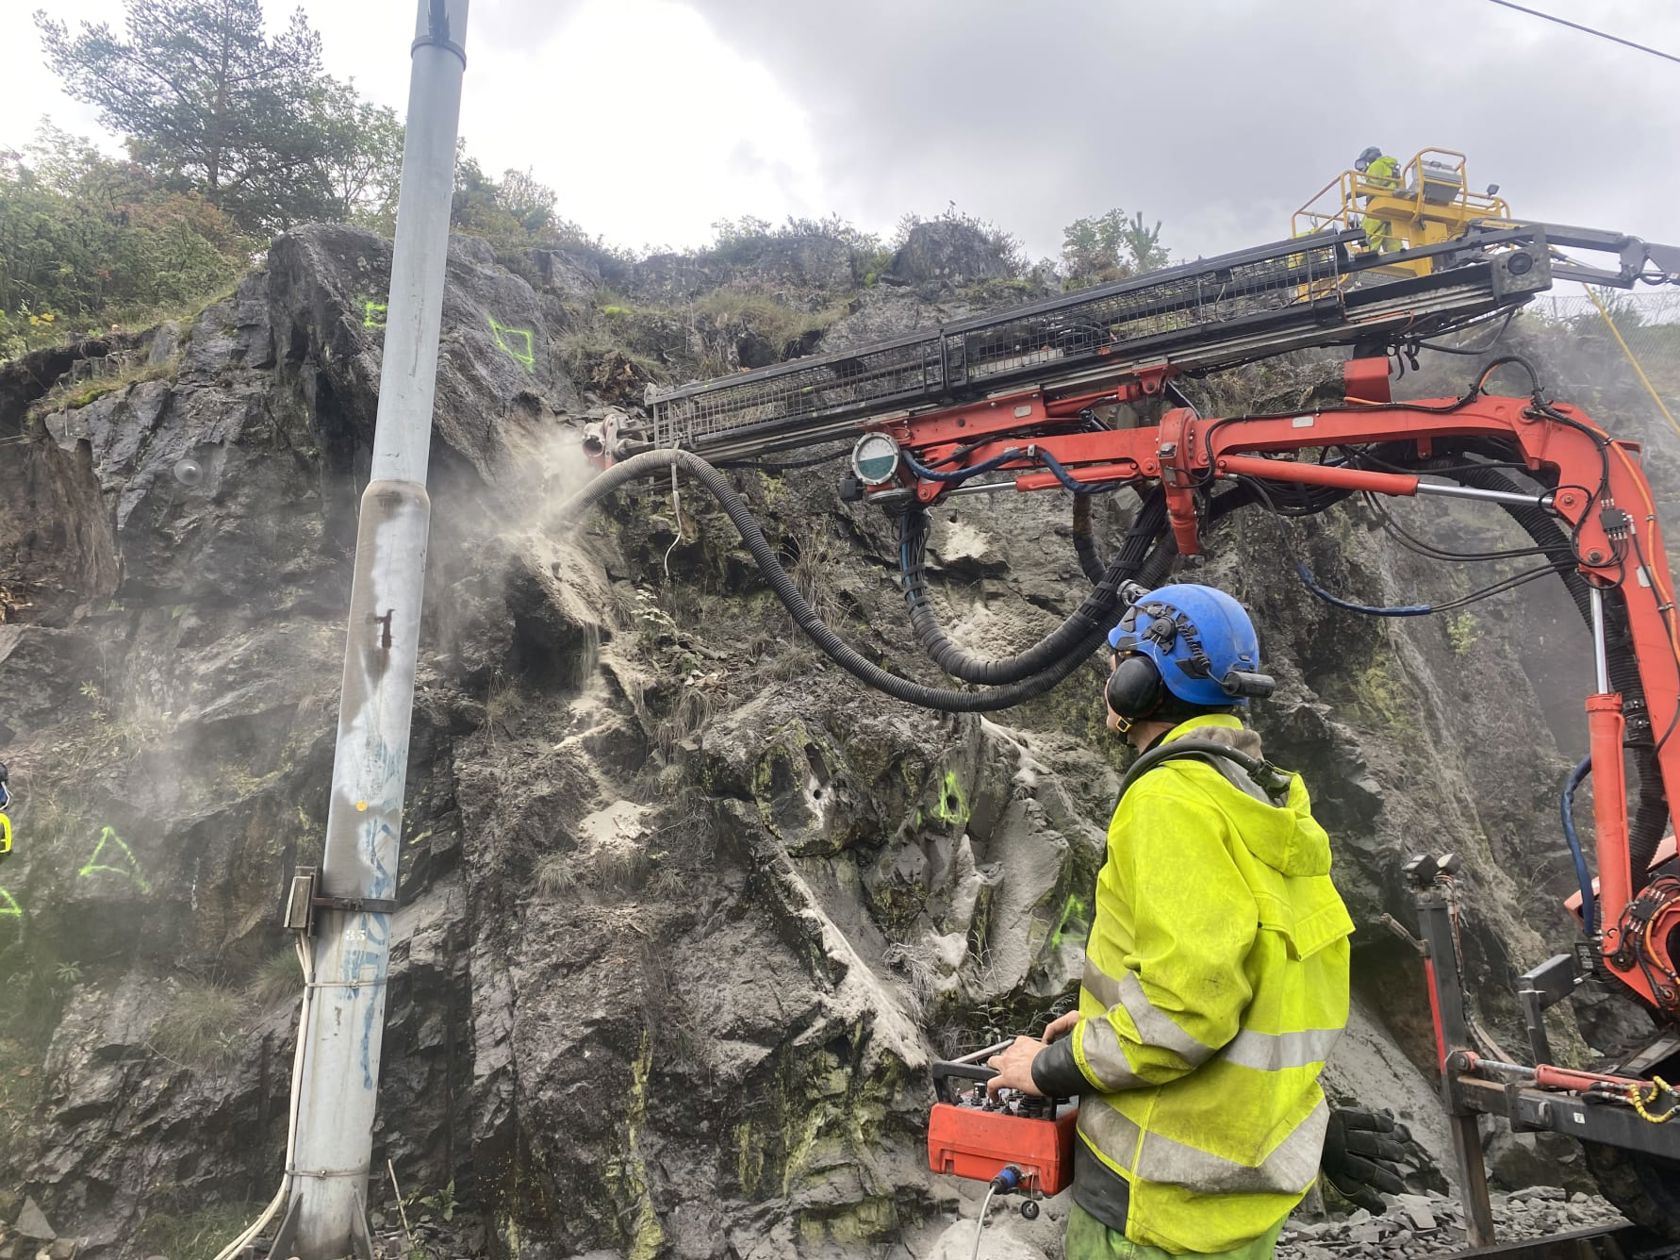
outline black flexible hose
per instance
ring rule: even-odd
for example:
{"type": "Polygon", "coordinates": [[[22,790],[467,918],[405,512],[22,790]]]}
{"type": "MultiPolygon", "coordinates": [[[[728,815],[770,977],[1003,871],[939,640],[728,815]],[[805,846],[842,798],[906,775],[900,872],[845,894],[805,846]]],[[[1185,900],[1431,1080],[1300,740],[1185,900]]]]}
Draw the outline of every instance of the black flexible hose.
{"type": "Polygon", "coordinates": [[[1113,624],[1120,600],[1120,584],[1133,579],[1166,522],[1165,496],[1158,490],[1146,497],[1120,550],[1081,604],[1059,625],[1032,645],[1008,657],[986,658],[959,646],[938,622],[925,581],[928,514],[919,504],[906,509],[900,520],[900,555],[906,605],[915,635],[928,654],[945,673],[965,681],[985,685],[1000,685],[1019,681],[1052,666],[1092,634],[1113,624]]]}
{"type": "MultiPolygon", "coordinates": [[[[603,472],[556,510],[555,524],[567,523],[631,480],[675,466],[693,475],[720,502],[760,571],[802,630],[837,664],[868,685],[906,703],[947,712],[988,712],[1006,708],[1044,694],[1075,671],[1105,639],[1107,626],[1098,625],[1057,662],[1012,684],[983,691],[962,691],[930,687],[894,674],[869,661],[827,627],[799,592],[753,518],[749,506],[721,472],[691,451],[659,450],[641,453],[603,472]]],[[[1169,533],[1143,555],[1138,566],[1139,581],[1155,582],[1169,571],[1177,550],[1169,533]]]]}
{"type": "MultiPolygon", "coordinates": [[[[1039,641],[1011,657],[988,658],[975,655],[954,642],[937,619],[925,586],[926,516],[918,511],[908,512],[901,522],[901,562],[907,607],[917,640],[946,673],[966,681],[994,685],[1008,684],[1047,666],[1080,641],[1090,628],[1112,627],[1121,611],[1120,588],[1128,581],[1144,581],[1141,566],[1166,519],[1164,497],[1158,489],[1145,498],[1115,559],[1095,579],[1097,586],[1074,613],[1039,641]]],[[[1239,486],[1206,500],[1206,523],[1209,527],[1256,497],[1251,486],[1239,486]]],[[[1090,560],[1097,559],[1094,545],[1089,546],[1090,560]]]]}
{"type": "Polygon", "coordinates": [[[1096,546],[1093,531],[1091,505],[1093,500],[1088,496],[1074,496],[1073,502],[1071,530],[1076,554],[1082,571],[1093,584],[1103,581],[1105,570],[1096,546]]]}

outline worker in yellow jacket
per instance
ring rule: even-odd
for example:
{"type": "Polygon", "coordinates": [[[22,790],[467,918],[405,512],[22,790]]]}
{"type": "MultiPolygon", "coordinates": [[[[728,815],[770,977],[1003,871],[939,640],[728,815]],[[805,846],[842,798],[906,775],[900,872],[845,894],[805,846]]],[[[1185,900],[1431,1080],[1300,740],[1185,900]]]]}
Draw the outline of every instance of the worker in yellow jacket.
{"type": "MultiPolygon", "coordinates": [[[[1400,186],[1400,165],[1394,157],[1384,154],[1378,146],[1367,146],[1356,159],[1354,167],[1368,186],[1384,192],[1396,191],[1400,186]]],[[[1391,222],[1373,216],[1369,211],[1370,197],[1366,198],[1367,209],[1363,221],[1368,251],[1380,253],[1394,251],[1401,247],[1391,222]]]]}
{"type": "Polygon", "coordinates": [[[1140,598],[1110,635],[1114,666],[1106,690],[1110,724],[1139,749],[1109,828],[1106,861],[1099,875],[1078,1008],[988,1061],[999,1073],[988,1088],[1081,1099],[1066,1260],[1145,1260],[1186,1253],[1231,1260],[1270,1258],[1282,1223],[1316,1179],[1332,1115],[1318,1082],[1325,1060],[1348,1020],[1350,918],[1329,877],[1332,856],[1301,779],[1263,761],[1259,739],[1237,716],[1251,696],[1270,694],[1271,680],[1259,672],[1258,636],[1236,600],[1205,585],[1164,586],[1140,598]]]}

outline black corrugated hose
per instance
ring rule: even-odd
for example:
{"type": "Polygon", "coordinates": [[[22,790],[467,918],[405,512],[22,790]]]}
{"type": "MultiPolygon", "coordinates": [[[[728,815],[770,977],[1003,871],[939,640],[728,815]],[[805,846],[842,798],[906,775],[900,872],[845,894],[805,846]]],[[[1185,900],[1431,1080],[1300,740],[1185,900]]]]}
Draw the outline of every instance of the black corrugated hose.
{"type": "Polygon", "coordinates": [[[1092,521],[1092,497],[1080,495],[1073,498],[1071,533],[1077,557],[1082,571],[1093,584],[1101,582],[1105,575],[1105,569],[1095,544],[1092,521]]]}
{"type": "MultiPolygon", "coordinates": [[[[1121,584],[1134,578],[1166,521],[1165,499],[1158,490],[1146,497],[1120,550],[1080,605],[1059,625],[1033,644],[1012,656],[991,658],[976,655],[954,642],[937,620],[926,585],[925,558],[929,519],[926,510],[918,504],[907,507],[900,518],[900,563],[906,604],[913,629],[920,644],[945,673],[964,681],[986,685],[1008,684],[1029,677],[1052,665],[1097,631],[1105,631],[1117,618],[1121,584]]],[[[1088,501],[1080,496],[1075,503],[1088,501]]]]}
{"type": "MultiPolygon", "coordinates": [[[[907,703],[948,712],[988,712],[1003,709],[1044,694],[1072,673],[1104,642],[1107,626],[1099,624],[1069,648],[1065,655],[1033,674],[1007,685],[974,692],[930,687],[899,676],[871,662],[829,629],[799,592],[751,515],[750,507],[721,472],[691,451],[658,450],[641,453],[606,470],[556,510],[556,524],[570,521],[631,480],[675,466],[694,476],[721,503],[760,571],[801,629],[835,662],[867,685],[907,703]]],[[[1136,579],[1152,585],[1167,574],[1177,551],[1170,533],[1157,540],[1144,532],[1165,517],[1163,505],[1157,511],[1141,511],[1123,549],[1136,557],[1136,579]]]]}

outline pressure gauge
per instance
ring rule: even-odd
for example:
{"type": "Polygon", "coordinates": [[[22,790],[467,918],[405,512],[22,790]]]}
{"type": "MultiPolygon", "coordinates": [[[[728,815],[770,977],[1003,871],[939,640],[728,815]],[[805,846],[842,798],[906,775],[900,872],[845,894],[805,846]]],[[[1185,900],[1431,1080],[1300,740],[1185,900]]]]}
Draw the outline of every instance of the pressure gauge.
{"type": "Polygon", "coordinates": [[[871,433],[861,437],[855,445],[852,455],[852,467],[859,481],[866,486],[879,486],[891,481],[897,472],[900,456],[899,447],[894,439],[883,433],[871,433]]]}

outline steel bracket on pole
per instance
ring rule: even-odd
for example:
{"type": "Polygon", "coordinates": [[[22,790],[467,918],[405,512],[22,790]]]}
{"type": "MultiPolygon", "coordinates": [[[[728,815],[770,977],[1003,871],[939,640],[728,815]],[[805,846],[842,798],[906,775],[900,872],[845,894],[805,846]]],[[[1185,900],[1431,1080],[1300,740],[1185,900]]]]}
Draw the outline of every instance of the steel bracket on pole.
{"type": "Polygon", "coordinates": [[[269,1252],[271,1259],[289,1257],[292,1253],[301,1213],[299,1201],[294,1197],[289,1203],[281,1220],[269,1252]]]}
{"type": "Polygon", "coordinates": [[[395,914],[399,907],[399,902],[394,899],[360,898],[352,897],[344,898],[321,895],[313,898],[312,903],[315,908],[360,913],[395,914]]]}
{"type": "Polygon", "coordinates": [[[287,929],[310,935],[315,932],[318,910],[328,910],[355,913],[395,914],[400,906],[397,900],[359,897],[339,897],[318,893],[319,871],[316,867],[300,866],[295,869],[287,899],[283,922],[287,929]]]}

